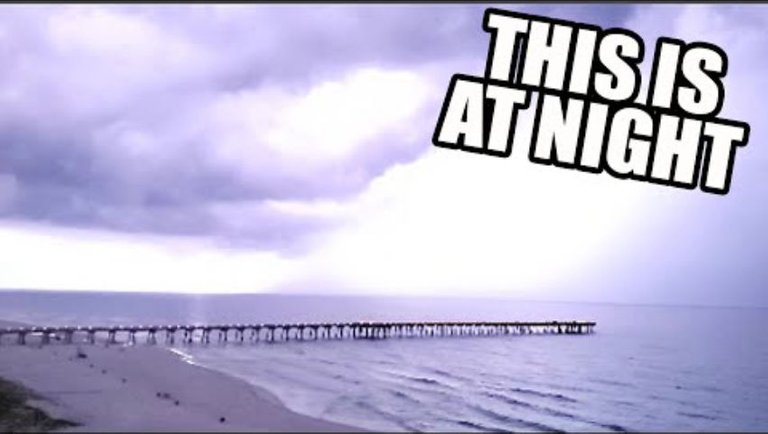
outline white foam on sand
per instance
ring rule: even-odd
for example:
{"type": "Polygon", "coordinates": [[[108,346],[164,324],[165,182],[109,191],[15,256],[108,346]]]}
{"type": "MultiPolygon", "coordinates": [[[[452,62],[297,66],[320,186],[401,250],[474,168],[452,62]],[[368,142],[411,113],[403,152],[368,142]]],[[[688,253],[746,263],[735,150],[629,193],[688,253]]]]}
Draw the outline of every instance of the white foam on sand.
{"type": "MultiPolygon", "coordinates": [[[[75,431],[345,431],[353,431],[358,429],[295,413],[287,408],[269,392],[232,377],[194,364],[179,351],[171,352],[161,346],[126,346],[80,345],[84,358],[78,357],[78,345],[21,346],[5,342],[0,347],[0,377],[23,384],[44,399],[32,402],[53,417],[70,420],[79,424],[75,431]]],[[[0,322],[0,327],[6,327],[9,323],[0,322]]]]}

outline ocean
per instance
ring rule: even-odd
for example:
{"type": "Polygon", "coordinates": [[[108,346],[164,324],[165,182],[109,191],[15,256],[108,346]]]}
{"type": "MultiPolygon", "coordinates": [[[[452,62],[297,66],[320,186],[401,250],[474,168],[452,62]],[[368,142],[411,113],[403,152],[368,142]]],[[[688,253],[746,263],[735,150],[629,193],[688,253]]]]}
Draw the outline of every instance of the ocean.
{"type": "Polygon", "coordinates": [[[579,336],[562,335],[423,338],[377,340],[191,345],[177,344],[175,348],[195,363],[232,375],[271,391],[294,411],[373,430],[400,431],[766,431],[768,420],[768,310],[757,308],[726,308],[535,302],[500,299],[269,295],[193,295],[6,291],[0,293],[0,318],[42,325],[62,325],[269,322],[455,320],[597,320],[596,334],[579,336]]]}

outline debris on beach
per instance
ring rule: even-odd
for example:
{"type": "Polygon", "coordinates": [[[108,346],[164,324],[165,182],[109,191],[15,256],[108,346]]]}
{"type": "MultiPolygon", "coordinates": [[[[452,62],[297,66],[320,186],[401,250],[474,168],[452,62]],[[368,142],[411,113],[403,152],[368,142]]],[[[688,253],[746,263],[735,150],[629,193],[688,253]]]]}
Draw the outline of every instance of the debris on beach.
{"type": "Polygon", "coordinates": [[[81,347],[78,346],[76,349],[76,357],[80,359],[84,359],[88,358],[87,354],[83,351],[81,347]]]}

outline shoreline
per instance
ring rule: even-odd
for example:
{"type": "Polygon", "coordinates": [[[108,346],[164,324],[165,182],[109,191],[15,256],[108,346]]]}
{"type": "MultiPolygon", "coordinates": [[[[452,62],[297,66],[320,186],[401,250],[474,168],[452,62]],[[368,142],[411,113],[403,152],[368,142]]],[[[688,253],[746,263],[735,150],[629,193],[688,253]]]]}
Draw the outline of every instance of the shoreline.
{"type": "MultiPolygon", "coordinates": [[[[0,347],[0,377],[18,384],[34,393],[36,399],[27,402],[53,418],[67,420],[79,425],[61,431],[285,431],[348,432],[362,429],[304,415],[291,410],[267,389],[187,360],[171,348],[150,346],[56,345],[33,345],[21,346],[5,342],[0,347]]],[[[0,327],[16,325],[1,320],[0,327]]]]}

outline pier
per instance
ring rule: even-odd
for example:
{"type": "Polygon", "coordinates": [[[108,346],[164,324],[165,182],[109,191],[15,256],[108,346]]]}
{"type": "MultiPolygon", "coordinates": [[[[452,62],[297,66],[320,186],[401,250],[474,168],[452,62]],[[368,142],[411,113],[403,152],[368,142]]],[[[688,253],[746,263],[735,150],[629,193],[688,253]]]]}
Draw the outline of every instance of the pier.
{"type": "Polygon", "coordinates": [[[35,343],[46,345],[54,343],[69,344],[78,343],[135,344],[141,340],[149,344],[165,343],[171,346],[177,343],[190,344],[194,343],[207,344],[214,342],[269,342],[363,339],[414,338],[419,337],[457,337],[513,335],[581,335],[592,334],[597,323],[586,321],[551,321],[547,322],[362,322],[328,323],[262,324],[176,325],[95,326],[27,327],[0,328],[0,345],[10,342],[20,345],[35,343]]]}

